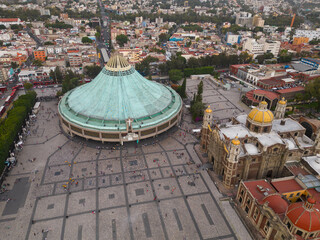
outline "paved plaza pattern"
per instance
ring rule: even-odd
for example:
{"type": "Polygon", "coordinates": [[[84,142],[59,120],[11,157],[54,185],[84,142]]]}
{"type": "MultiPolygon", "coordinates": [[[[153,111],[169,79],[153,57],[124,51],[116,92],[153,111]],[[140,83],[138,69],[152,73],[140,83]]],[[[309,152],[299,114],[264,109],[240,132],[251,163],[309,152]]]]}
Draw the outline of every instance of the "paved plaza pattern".
{"type": "Polygon", "coordinates": [[[101,144],[76,138],[70,139],[61,132],[57,115],[57,101],[42,103],[36,122],[32,125],[23,149],[18,155],[18,164],[10,173],[5,182],[9,191],[0,195],[0,209],[2,213],[0,220],[1,239],[42,239],[88,240],[95,239],[115,240],[130,239],[179,239],[183,240],[210,239],[252,239],[228,201],[222,201],[223,197],[219,192],[207,173],[194,150],[194,145],[199,142],[191,133],[192,126],[189,114],[185,113],[181,125],[155,138],[135,143],[127,143],[123,146],[112,144],[101,144]]]}
{"type": "MultiPolygon", "coordinates": [[[[229,90],[225,90],[221,87],[216,86],[211,79],[207,78],[203,78],[203,101],[206,105],[210,105],[213,112],[213,118],[214,122],[227,122],[233,117],[245,112],[247,113],[251,110],[247,106],[240,102],[240,91],[236,88],[232,88],[229,90]]],[[[197,79],[193,79],[189,78],[187,81],[187,95],[189,99],[193,99],[193,94],[197,92],[197,87],[201,80],[197,79]]]]}

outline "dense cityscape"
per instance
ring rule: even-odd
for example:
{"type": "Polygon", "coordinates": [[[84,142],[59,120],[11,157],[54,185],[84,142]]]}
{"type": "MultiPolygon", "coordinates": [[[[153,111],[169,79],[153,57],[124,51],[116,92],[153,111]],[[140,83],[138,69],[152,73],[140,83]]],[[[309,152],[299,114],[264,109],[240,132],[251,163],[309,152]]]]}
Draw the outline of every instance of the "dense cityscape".
{"type": "Polygon", "coordinates": [[[137,239],[194,240],[198,239],[285,240],[320,239],[320,0],[120,0],[75,1],[61,0],[0,0],[0,221],[1,239],[81,240],[104,239],[108,240],[137,239]]]}

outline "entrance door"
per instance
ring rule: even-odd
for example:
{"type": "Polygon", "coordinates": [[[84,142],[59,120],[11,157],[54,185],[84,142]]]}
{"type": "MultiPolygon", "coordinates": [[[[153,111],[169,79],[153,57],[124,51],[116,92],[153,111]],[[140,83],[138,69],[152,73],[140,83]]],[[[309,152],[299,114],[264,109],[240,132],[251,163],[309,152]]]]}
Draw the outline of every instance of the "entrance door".
{"type": "Polygon", "coordinates": [[[270,169],[267,173],[266,177],[269,178],[273,177],[272,176],[273,171],[271,170],[270,169]]]}

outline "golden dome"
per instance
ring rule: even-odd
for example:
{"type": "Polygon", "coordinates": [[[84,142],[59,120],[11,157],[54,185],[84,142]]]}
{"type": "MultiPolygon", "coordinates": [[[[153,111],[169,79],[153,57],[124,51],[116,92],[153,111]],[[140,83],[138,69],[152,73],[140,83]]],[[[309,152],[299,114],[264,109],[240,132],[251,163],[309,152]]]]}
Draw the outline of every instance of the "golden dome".
{"type": "Polygon", "coordinates": [[[212,111],[211,107],[210,109],[210,104],[206,110],[205,109],[206,113],[211,113],[212,111]]]}
{"type": "Polygon", "coordinates": [[[262,123],[271,123],[273,121],[274,117],[273,113],[270,110],[266,109],[254,108],[254,110],[253,108],[249,114],[248,113],[248,118],[255,122],[262,123]]]}
{"type": "Polygon", "coordinates": [[[287,102],[284,97],[279,101],[279,104],[284,105],[287,103],[287,102]]]}
{"type": "Polygon", "coordinates": [[[235,139],[232,140],[232,144],[235,145],[240,145],[240,139],[239,141],[238,136],[236,136],[235,139]]]}

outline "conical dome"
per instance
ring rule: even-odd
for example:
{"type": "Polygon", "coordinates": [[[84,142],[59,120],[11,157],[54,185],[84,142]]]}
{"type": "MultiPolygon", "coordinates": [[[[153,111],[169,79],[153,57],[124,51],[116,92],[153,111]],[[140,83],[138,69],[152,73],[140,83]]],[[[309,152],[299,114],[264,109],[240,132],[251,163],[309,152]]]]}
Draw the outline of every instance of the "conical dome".
{"type": "Polygon", "coordinates": [[[111,57],[105,67],[107,70],[116,72],[119,71],[125,71],[130,69],[131,67],[130,65],[125,58],[120,55],[115,55],[111,57]]]}
{"type": "Polygon", "coordinates": [[[163,123],[175,116],[180,112],[182,104],[181,98],[175,91],[168,87],[158,83],[147,80],[142,76],[128,63],[126,59],[119,55],[114,55],[109,60],[107,64],[93,81],[78,87],[65,94],[59,105],[59,112],[64,119],[82,127],[110,131],[123,131],[127,129],[126,120],[132,119],[132,129],[141,129],[163,123]]]}

